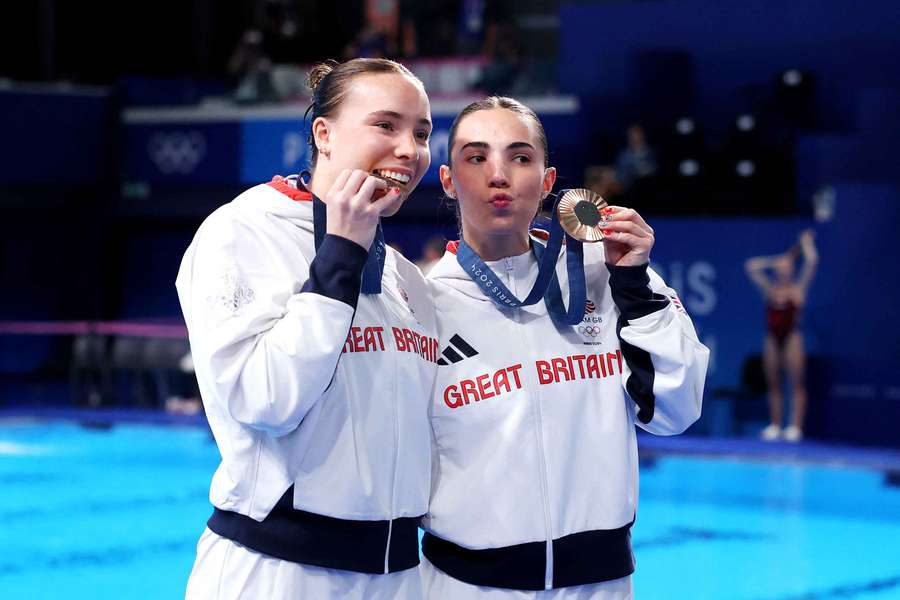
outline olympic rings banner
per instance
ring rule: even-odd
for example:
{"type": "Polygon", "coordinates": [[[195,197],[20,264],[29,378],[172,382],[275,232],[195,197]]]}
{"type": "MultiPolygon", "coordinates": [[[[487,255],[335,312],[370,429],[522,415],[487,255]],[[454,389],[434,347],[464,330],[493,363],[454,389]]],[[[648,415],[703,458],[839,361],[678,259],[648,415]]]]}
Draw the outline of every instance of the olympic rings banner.
{"type": "MultiPolygon", "coordinates": [[[[125,111],[123,117],[126,139],[125,183],[214,184],[250,185],[269,180],[273,175],[295,173],[307,167],[309,157],[307,141],[308,123],[303,122],[303,110],[297,106],[158,109],[133,109],[125,111]]],[[[541,116],[550,139],[554,140],[553,158],[557,167],[566,167],[567,172],[581,172],[587,141],[584,137],[578,100],[572,97],[548,97],[526,100],[541,116]]],[[[469,99],[449,102],[436,101],[433,105],[433,130],[430,142],[432,158],[431,167],[422,180],[425,185],[439,185],[438,170],[441,163],[446,163],[447,143],[452,120],[469,99]]]]}
{"type": "Polygon", "coordinates": [[[241,157],[241,130],[231,123],[192,123],[174,122],[165,124],[132,124],[127,127],[126,144],[125,181],[129,183],[203,184],[229,181],[239,172],[241,157]]]}

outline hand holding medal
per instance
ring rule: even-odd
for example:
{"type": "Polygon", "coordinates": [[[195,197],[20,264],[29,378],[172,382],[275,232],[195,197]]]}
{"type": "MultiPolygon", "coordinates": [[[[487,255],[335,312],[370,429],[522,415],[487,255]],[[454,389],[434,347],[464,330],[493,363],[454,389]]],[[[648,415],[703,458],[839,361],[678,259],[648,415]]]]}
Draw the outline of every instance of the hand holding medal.
{"type": "Polygon", "coordinates": [[[565,192],[559,201],[557,211],[560,224],[570,236],[583,242],[589,243],[604,241],[606,262],[615,266],[635,266],[649,263],[649,254],[654,242],[654,231],[635,210],[621,207],[611,207],[597,194],[587,189],[573,189],[565,192]]]}

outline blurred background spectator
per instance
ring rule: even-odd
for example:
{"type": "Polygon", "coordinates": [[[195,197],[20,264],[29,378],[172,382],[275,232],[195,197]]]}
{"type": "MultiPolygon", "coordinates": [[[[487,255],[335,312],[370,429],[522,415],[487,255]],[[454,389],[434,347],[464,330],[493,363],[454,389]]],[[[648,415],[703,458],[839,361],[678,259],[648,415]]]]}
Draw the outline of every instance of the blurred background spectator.
{"type": "Polygon", "coordinates": [[[613,167],[606,165],[593,165],[585,168],[584,181],[584,187],[598,194],[606,200],[609,204],[614,204],[616,199],[622,193],[622,186],[616,176],[616,172],[613,167]]]}
{"type": "Polygon", "coordinates": [[[399,0],[365,0],[365,22],[362,28],[345,49],[342,58],[345,60],[356,57],[381,58],[397,58],[399,54],[398,42],[400,31],[399,0]]]}
{"type": "Polygon", "coordinates": [[[616,178],[626,191],[638,180],[653,178],[657,172],[657,163],[655,151],[647,143],[644,128],[638,123],[632,123],[627,130],[627,145],[619,152],[616,162],[616,178]]]}
{"type": "Polygon", "coordinates": [[[245,32],[230,59],[228,65],[228,73],[234,81],[235,89],[234,98],[237,103],[257,103],[277,100],[277,96],[272,80],[272,65],[271,60],[265,53],[262,34],[259,30],[250,29],[245,32]]]}

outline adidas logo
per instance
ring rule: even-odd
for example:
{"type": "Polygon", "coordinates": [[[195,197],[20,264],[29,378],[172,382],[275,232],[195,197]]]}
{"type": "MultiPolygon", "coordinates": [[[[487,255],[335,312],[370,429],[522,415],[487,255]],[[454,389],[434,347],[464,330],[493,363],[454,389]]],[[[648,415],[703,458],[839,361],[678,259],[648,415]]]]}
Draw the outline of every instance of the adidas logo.
{"type": "Polygon", "coordinates": [[[442,350],[442,357],[438,359],[437,364],[445,366],[451,363],[456,363],[471,357],[475,356],[479,353],[456,333],[450,339],[450,344],[442,350]]]}

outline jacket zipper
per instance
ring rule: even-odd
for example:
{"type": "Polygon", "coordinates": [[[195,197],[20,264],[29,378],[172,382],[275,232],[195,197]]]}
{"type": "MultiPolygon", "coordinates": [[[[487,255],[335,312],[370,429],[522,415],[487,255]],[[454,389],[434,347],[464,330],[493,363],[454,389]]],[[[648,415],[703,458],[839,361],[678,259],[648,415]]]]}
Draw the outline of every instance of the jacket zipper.
{"type": "MultiPolygon", "coordinates": [[[[544,509],[546,539],[545,546],[545,590],[553,589],[553,548],[552,523],[550,505],[549,488],[543,440],[542,417],[539,394],[539,390],[535,388],[533,393],[532,407],[535,416],[537,445],[539,456],[540,482],[542,498],[544,509]]],[[[514,267],[511,259],[507,258],[504,263],[508,274],[513,294],[518,295],[517,280],[514,274],[514,267]]],[[[516,323],[520,324],[520,308],[515,308],[514,319],[516,323]]],[[[522,337],[527,337],[523,332],[522,337]]]]}
{"type": "MultiPolygon", "coordinates": [[[[392,532],[396,501],[396,484],[399,456],[399,432],[398,411],[396,393],[398,377],[398,358],[396,353],[390,353],[393,358],[394,373],[391,379],[392,391],[390,403],[393,415],[393,445],[394,457],[391,480],[391,498],[389,518],[389,525],[384,558],[384,575],[390,572],[389,567],[390,551],[392,539],[392,532]]],[[[386,310],[382,303],[380,296],[375,302],[386,325],[390,323],[386,310]]]]}
{"type": "Polygon", "coordinates": [[[546,556],[545,579],[545,590],[553,589],[553,541],[548,479],[543,440],[542,417],[540,398],[538,390],[535,390],[533,404],[536,418],[538,447],[540,462],[541,489],[544,503],[546,535],[546,556]]]}

